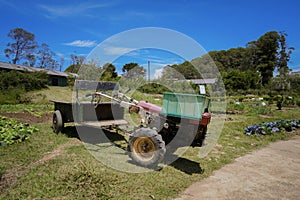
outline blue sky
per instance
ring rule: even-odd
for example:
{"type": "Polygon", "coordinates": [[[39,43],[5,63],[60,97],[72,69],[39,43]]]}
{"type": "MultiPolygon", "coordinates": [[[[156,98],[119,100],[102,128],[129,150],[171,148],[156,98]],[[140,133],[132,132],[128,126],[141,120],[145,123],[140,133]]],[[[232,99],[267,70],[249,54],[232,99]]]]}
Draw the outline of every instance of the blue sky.
{"type": "MultiPolygon", "coordinates": [[[[134,0],[88,0],[82,1],[76,0],[68,1],[54,0],[50,1],[32,0],[0,0],[0,61],[6,61],[3,51],[10,40],[7,36],[9,30],[19,27],[35,34],[38,44],[45,43],[49,45],[52,51],[65,58],[64,67],[70,65],[70,53],[86,56],[92,51],[95,46],[115,34],[131,29],[145,27],[160,27],[174,30],[182,33],[194,39],[207,51],[228,49],[240,46],[244,47],[247,42],[255,40],[268,31],[284,31],[288,34],[287,41],[288,45],[295,48],[289,66],[294,70],[300,70],[300,0],[287,0],[283,1],[269,0],[180,0],[169,1],[155,0],[150,1],[134,0]]],[[[174,59],[159,64],[169,64],[181,62],[180,58],[174,59]]]]}

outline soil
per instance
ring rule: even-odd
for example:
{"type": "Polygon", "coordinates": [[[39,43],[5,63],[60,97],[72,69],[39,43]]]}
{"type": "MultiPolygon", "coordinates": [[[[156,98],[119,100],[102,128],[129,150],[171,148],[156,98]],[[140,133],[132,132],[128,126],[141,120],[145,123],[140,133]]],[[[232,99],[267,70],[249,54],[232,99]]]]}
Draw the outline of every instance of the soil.
{"type": "Polygon", "coordinates": [[[30,113],[25,112],[23,113],[0,113],[1,116],[5,116],[5,117],[18,119],[19,121],[24,122],[30,124],[43,123],[47,123],[52,121],[52,113],[46,113],[44,114],[40,117],[38,117],[30,113]]]}
{"type": "Polygon", "coordinates": [[[273,143],[267,147],[236,159],[235,162],[231,163],[216,171],[209,177],[199,182],[193,184],[183,192],[176,200],[221,199],[233,199],[256,199],[260,200],[271,199],[287,199],[294,200],[299,199],[300,195],[300,155],[300,136],[298,135],[292,139],[287,141],[281,141],[273,143]]]}

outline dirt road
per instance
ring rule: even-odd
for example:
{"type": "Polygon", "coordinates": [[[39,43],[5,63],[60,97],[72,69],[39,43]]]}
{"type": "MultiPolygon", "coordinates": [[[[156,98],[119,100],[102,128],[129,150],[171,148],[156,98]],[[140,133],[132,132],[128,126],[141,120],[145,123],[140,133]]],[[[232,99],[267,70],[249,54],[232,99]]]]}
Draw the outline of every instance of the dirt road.
{"type": "Polygon", "coordinates": [[[195,183],[185,190],[176,200],[186,200],[195,199],[199,200],[214,199],[254,199],[258,200],[273,199],[283,199],[296,200],[300,199],[300,137],[299,135],[288,141],[280,141],[272,144],[267,147],[247,155],[239,158],[233,163],[225,166],[219,170],[215,171],[213,175],[202,181],[195,183]]]}

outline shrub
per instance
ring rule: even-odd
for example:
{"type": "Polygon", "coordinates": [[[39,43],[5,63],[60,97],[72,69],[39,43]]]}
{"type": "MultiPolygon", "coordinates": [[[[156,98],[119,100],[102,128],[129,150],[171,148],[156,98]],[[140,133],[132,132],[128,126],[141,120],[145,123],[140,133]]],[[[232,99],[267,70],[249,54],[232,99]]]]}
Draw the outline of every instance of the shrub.
{"type": "Polygon", "coordinates": [[[44,72],[21,72],[14,70],[8,72],[4,71],[0,71],[0,77],[1,75],[0,84],[0,104],[4,104],[11,103],[11,104],[18,103],[26,103],[30,102],[30,99],[24,99],[23,94],[26,92],[40,89],[47,88],[48,79],[48,75],[44,72]]]}
{"type": "Polygon", "coordinates": [[[7,90],[11,88],[22,88],[26,91],[30,91],[45,88],[47,87],[48,79],[48,75],[44,72],[30,72],[24,71],[26,72],[21,72],[14,70],[7,72],[3,71],[0,71],[1,80],[0,81],[0,90],[2,91],[7,90]]]}
{"type": "Polygon", "coordinates": [[[162,85],[155,83],[148,83],[150,84],[146,84],[138,88],[138,91],[145,93],[156,94],[161,94],[165,92],[169,91],[169,89],[162,85]]]}

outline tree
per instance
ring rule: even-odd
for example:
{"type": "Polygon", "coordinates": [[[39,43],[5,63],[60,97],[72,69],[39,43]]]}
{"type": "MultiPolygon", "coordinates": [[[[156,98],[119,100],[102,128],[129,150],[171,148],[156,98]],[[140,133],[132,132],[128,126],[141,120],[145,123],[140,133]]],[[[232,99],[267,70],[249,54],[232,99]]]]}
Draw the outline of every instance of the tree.
{"type": "Polygon", "coordinates": [[[230,91],[237,90],[259,89],[261,88],[261,79],[259,75],[259,73],[251,71],[250,70],[241,72],[241,71],[237,69],[232,69],[234,70],[226,71],[222,72],[222,76],[226,89],[230,91]]]}
{"type": "Polygon", "coordinates": [[[297,91],[299,95],[300,91],[300,75],[298,74],[291,74],[289,77],[290,87],[291,89],[297,91]]]}
{"type": "Polygon", "coordinates": [[[201,76],[196,67],[198,67],[199,64],[200,66],[199,62],[197,62],[199,59],[197,61],[193,60],[192,62],[186,61],[180,64],[174,64],[170,66],[169,65],[164,68],[162,75],[163,78],[168,80],[172,80],[179,79],[177,80],[188,79],[197,79],[201,78],[201,76]],[[193,61],[193,65],[192,63],[193,61]]]}
{"type": "Polygon", "coordinates": [[[73,64],[71,65],[65,69],[65,72],[74,73],[78,73],[79,70],[81,66],[76,64],[73,64]]]}
{"type": "Polygon", "coordinates": [[[131,62],[126,64],[122,67],[122,71],[124,74],[123,76],[127,78],[144,77],[146,73],[146,71],[144,67],[138,65],[137,63],[131,62]]]}
{"type": "Polygon", "coordinates": [[[35,38],[34,34],[31,33],[21,28],[16,28],[11,30],[10,30],[8,34],[8,37],[12,38],[15,42],[6,44],[9,47],[4,50],[5,56],[10,59],[12,59],[12,63],[15,64],[19,63],[22,60],[28,60],[31,66],[33,64],[34,58],[34,53],[36,46],[37,48],[37,44],[34,40],[35,38]]]}
{"type": "Polygon", "coordinates": [[[39,61],[38,66],[42,68],[49,69],[54,69],[58,66],[58,62],[53,58],[55,54],[52,52],[47,44],[43,43],[39,48],[38,52],[37,53],[37,58],[39,61]]]}
{"type": "Polygon", "coordinates": [[[288,66],[288,62],[290,61],[290,56],[292,52],[295,49],[292,47],[288,47],[286,43],[286,38],[287,34],[284,32],[280,32],[279,34],[280,38],[279,36],[280,51],[278,53],[277,70],[278,68],[279,75],[283,75],[284,76],[288,75],[291,70],[290,70],[288,66]]]}
{"type": "Polygon", "coordinates": [[[26,66],[34,67],[34,66],[36,62],[36,56],[32,54],[28,55],[26,57],[28,61],[28,64],[27,61],[24,63],[22,64],[26,66]]]}
{"type": "Polygon", "coordinates": [[[113,64],[109,63],[106,63],[103,67],[103,72],[100,78],[101,81],[115,81],[117,79],[118,75],[117,71],[116,73],[116,68],[113,64]]]}
{"type": "Polygon", "coordinates": [[[185,79],[197,79],[201,78],[201,77],[198,71],[193,65],[191,62],[187,61],[186,61],[181,64],[177,65],[178,64],[173,65],[172,67],[185,77],[185,79]]]}
{"type": "Polygon", "coordinates": [[[273,76],[273,73],[276,67],[277,63],[277,52],[279,47],[279,43],[278,42],[280,38],[280,35],[275,31],[270,31],[265,34],[259,38],[255,44],[257,49],[257,53],[258,61],[257,70],[261,73],[262,79],[262,83],[265,87],[267,85],[273,76]]]}
{"type": "Polygon", "coordinates": [[[60,57],[60,63],[59,67],[60,67],[59,71],[63,71],[62,70],[64,63],[65,59],[64,56],[60,56],[59,59],[60,57]]]}
{"type": "Polygon", "coordinates": [[[82,65],[85,61],[85,57],[80,55],[71,54],[70,56],[71,58],[71,64],[74,65],[74,64],[78,65],[82,65]]]}

